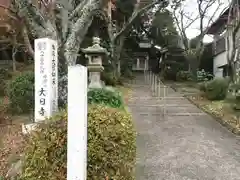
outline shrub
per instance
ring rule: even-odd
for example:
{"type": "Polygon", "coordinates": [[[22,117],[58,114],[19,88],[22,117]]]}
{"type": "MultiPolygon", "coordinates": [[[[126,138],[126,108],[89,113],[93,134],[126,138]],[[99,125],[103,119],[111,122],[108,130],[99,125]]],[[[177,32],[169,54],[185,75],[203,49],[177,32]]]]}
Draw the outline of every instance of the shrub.
{"type": "Polygon", "coordinates": [[[9,73],[7,69],[1,68],[0,69],[0,96],[4,96],[5,94],[7,84],[6,86],[6,80],[10,78],[11,78],[11,74],[9,73]]]}
{"type": "Polygon", "coordinates": [[[176,75],[176,80],[179,81],[190,81],[194,78],[191,77],[193,77],[191,73],[192,72],[186,71],[179,71],[176,75]]]}
{"type": "Polygon", "coordinates": [[[203,92],[206,92],[206,82],[202,82],[198,84],[199,90],[203,92]]]}
{"type": "Polygon", "coordinates": [[[127,78],[128,79],[133,79],[134,77],[132,70],[130,68],[126,68],[122,70],[124,71],[122,73],[123,77],[127,78]]]}
{"type": "Polygon", "coordinates": [[[119,92],[115,91],[113,91],[103,88],[101,89],[98,88],[94,89],[90,89],[88,92],[88,103],[91,104],[95,103],[96,104],[102,104],[106,105],[110,107],[116,108],[120,108],[123,107],[123,101],[122,97],[119,92]]]}
{"type": "Polygon", "coordinates": [[[110,72],[102,72],[101,76],[101,80],[104,81],[105,85],[110,86],[124,85],[123,84],[123,79],[124,78],[120,77],[117,76],[113,74],[115,73],[110,72]]]}
{"type": "Polygon", "coordinates": [[[26,113],[30,111],[33,107],[34,103],[34,73],[32,72],[26,72],[20,75],[10,82],[8,89],[8,93],[10,104],[9,104],[12,111],[18,113],[26,113]]]}
{"type": "Polygon", "coordinates": [[[8,70],[4,68],[0,68],[0,78],[5,80],[11,78],[11,74],[8,70]]]}
{"type": "Polygon", "coordinates": [[[163,72],[163,76],[165,80],[174,80],[175,82],[176,78],[176,71],[172,69],[164,69],[163,72]]]}
{"type": "Polygon", "coordinates": [[[116,86],[118,84],[117,79],[114,75],[113,73],[109,72],[103,72],[101,75],[101,80],[105,82],[105,85],[112,86],[116,86]]]}
{"type": "Polygon", "coordinates": [[[201,71],[197,71],[197,81],[207,81],[213,79],[213,75],[207,72],[203,69],[201,71]]]}
{"type": "Polygon", "coordinates": [[[0,96],[4,96],[5,95],[6,87],[7,86],[5,81],[1,76],[0,78],[0,96]]]}
{"type": "Polygon", "coordinates": [[[222,100],[226,97],[228,85],[228,81],[224,78],[216,78],[210,81],[206,84],[206,97],[210,100],[222,100]]]}
{"type": "Polygon", "coordinates": [[[231,102],[233,110],[235,110],[239,111],[240,109],[240,84],[236,83],[238,84],[234,83],[231,83],[228,88],[228,93],[229,93],[227,98],[229,102],[230,101],[231,102]]]}
{"type": "MultiPolygon", "coordinates": [[[[136,139],[136,134],[134,130],[132,121],[128,113],[104,106],[95,105],[93,106],[89,106],[88,117],[88,170],[87,168],[88,176],[88,180],[110,179],[123,180],[134,180],[134,169],[135,165],[136,147],[135,143],[136,139]]],[[[26,146],[25,153],[25,158],[23,164],[23,169],[22,180],[35,180],[37,176],[38,179],[61,180],[66,180],[67,154],[67,124],[66,115],[58,116],[56,120],[46,124],[42,124],[35,132],[33,132],[26,146]]]]}

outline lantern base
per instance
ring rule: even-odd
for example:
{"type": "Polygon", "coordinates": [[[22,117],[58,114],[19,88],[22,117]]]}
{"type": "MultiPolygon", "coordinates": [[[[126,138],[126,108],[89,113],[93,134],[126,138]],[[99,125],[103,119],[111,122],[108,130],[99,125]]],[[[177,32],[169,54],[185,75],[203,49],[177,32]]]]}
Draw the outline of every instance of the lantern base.
{"type": "Polygon", "coordinates": [[[90,80],[89,88],[102,88],[102,86],[103,88],[102,83],[100,78],[101,72],[90,72],[89,76],[90,80]]]}

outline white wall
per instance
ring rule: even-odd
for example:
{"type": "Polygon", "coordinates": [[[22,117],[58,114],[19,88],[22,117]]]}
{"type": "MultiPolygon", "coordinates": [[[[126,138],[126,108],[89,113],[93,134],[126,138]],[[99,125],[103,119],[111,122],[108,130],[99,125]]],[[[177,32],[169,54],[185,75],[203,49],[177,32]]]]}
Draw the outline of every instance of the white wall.
{"type": "MultiPolygon", "coordinates": [[[[227,51],[225,51],[220,53],[215,56],[214,55],[213,64],[213,73],[215,77],[223,77],[223,70],[222,68],[218,68],[220,67],[227,64],[227,51]]],[[[227,41],[227,38],[228,34],[225,30],[221,35],[215,35],[214,38],[214,48],[216,44],[215,44],[218,39],[222,37],[226,38],[225,39],[225,46],[227,41]]],[[[228,47],[226,46],[226,50],[228,47]]]]}
{"type": "Polygon", "coordinates": [[[219,67],[227,64],[227,61],[226,52],[227,51],[223,52],[214,57],[213,64],[213,70],[214,76],[218,77],[222,77],[223,75],[222,69],[218,68],[219,67]]]}
{"type": "MultiPolygon", "coordinates": [[[[213,72],[216,77],[222,77],[223,75],[223,69],[217,67],[219,67],[227,64],[227,51],[230,51],[231,54],[233,46],[232,37],[232,31],[228,29],[228,30],[221,34],[221,38],[223,36],[225,37],[226,49],[226,51],[221,53],[214,57],[213,64],[213,72]],[[229,47],[227,44],[227,36],[229,39],[229,47]]],[[[240,35],[240,30],[239,30],[236,35],[236,42],[238,41],[239,43],[240,35]]],[[[214,40],[213,42],[214,46],[217,39],[220,38],[218,35],[216,35],[214,36],[214,40]]]]}

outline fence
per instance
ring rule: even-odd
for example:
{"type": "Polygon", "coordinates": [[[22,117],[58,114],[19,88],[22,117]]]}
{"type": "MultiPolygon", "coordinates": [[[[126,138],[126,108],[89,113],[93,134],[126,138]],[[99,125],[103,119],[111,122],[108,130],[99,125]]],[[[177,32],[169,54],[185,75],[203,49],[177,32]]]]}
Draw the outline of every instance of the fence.
{"type": "Polygon", "coordinates": [[[149,71],[145,70],[144,71],[144,78],[145,84],[149,86],[151,90],[151,93],[153,97],[157,97],[159,99],[163,101],[164,102],[160,105],[157,106],[163,106],[163,116],[167,115],[166,114],[166,100],[167,92],[168,87],[164,85],[161,81],[160,76],[154,73],[150,70],[149,71]]]}
{"type": "Polygon", "coordinates": [[[203,112],[194,106],[185,98],[183,94],[176,92],[168,86],[164,85],[161,80],[159,75],[155,74],[151,71],[144,71],[144,77],[145,85],[149,86],[151,90],[151,95],[156,98],[157,102],[161,102],[151,106],[161,107],[163,111],[162,113],[163,117],[168,116],[194,116],[205,115],[203,112]]]}
{"type": "Polygon", "coordinates": [[[13,61],[11,60],[0,60],[0,68],[11,68],[13,65],[13,61]]]}

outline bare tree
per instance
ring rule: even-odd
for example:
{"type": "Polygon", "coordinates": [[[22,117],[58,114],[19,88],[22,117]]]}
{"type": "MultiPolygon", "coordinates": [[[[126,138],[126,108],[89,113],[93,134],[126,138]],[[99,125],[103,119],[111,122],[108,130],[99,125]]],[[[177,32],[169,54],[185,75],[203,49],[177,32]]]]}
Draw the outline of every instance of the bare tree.
{"type": "MultiPolygon", "coordinates": [[[[44,1],[15,0],[12,0],[13,8],[21,21],[25,26],[22,32],[24,35],[25,42],[28,43],[29,52],[33,52],[31,49],[31,45],[28,37],[30,36],[36,38],[48,37],[57,41],[58,43],[60,74],[62,77],[66,72],[68,65],[75,65],[81,46],[82,41],[87,33],[89,28],[93,21],[94,17],[101,15],[109,25],[108,25],[111,49],[111,54],[115,57],[121,50],[121,40],[129,31],[136,18],[151,8],[156,4],[158,4],[164,0],[159,0],[149,1],[149,4],[141,8],[138,0],[135,9],[129,19],[126,20],[125,23],[114,32],[112,25],[112,21],[107,10],[109,10],[109,0],[66,0],[44,1]],[[47,2],[40,4],[35,2],[47,2]]],[[[64,80],[59,82],[59,87],[60,97],[66,100],[66,77],[64,80]]]]}
{"type": "MultiPolygon", "coordinates": [[[[34,4],[33,1],[23,0],[14,0],[13,4],[15,9],[17,9],[17,13],[20,18],[25,23],[34,38],[48,37],[54,39],[58,41],[60,61],[63,66],[75,64],[81,44],[91,24],[94,17],[98,13],[104,15],[109,23],[109,36],[111,41],[112,49],[115,49],[115,44],[120,44],[122,43],[117,43],[123,34],[129,31],[132,24],[137,17],[149,9],[155,4],[159,3],[157,0],[147,5],[142,8],[135,8],[135,9],[131,16],[122,27],[119,28],[118,32],[114,34],[111,25],[112,23],[107,14],[106,9],[109,4],[109,0],[60,0],[51,1],[51,3],[45,4],[43,10],[38,7],[38,4],[34,4]]],[[[136,6],[140,3],[138,2],[136,6]]]]}
{"type": "Polygon", "coordinates": [[[186,1],[175,4],[175,6],[172,6],[173,10],[173,16],[178,30],[181,38],[181,43],[183,46],[185,51],[184,54],[189,64],[189,70],[190,70],[194,73],[196,73],[200,63],[200,59],[203,53],[204,49],[204,45],[203,40],[205,35],[206,35],[208,28],[211,24],[216,16],[217,15],[221,12],[224,5],[224,3],[220,0],[197,0],[197,2],[191,8],[195,10],[195,9],[198,11],[190,12],[184,7],[186,2],[186,1]],[[196,42],[197,42],[193,47],[187,36],[187,30],[193,26],[194,25],[196,25],[199,32],[198,36],[196,38],[196,42]]]}
{"type": "Polygon", "coordinates": [[[4,49],[2,49],[2,52],[6,54],[6,50],[10,48],[12,48],[12,57],[11,55],[12,61],[13,71],[16,71],[16,60],[15,56],[18,51],[22,51],[23,50],[28,53],[32,58],[34,54],[34,52],[32,46],[31,46],[26,27],[22,22],[20,18],[17,16],[16,12],[11,6],[10,1],[2,1],[0,5],[0,17],[1,15],[0,22],[1,26],[0,24],[1,29],[0,34],[0,42],[5,44],[4,45],[4,49]]]}
{"type": "Polygon", "coordinates": [[[138,0],[134,7],[134,10],[131,17],[118,26],[116,24],[114,30],[111,22],[108,26],[108,31],[110,39],[111,45],[111,51],[112,57],[114,60],[113,64],[117,64],[115,66],[117,65],[117,71],[119,76],[120,74],[121,68],[120,55],[122,51],[124,44],[125,38],[127,35],[131,30],[132,25],[134,24],[136,19],[141,16],[148,11],[157,5],[159,9],[160,8],[163,8],[167,6],[169,1],[165,0],[158,1],[154,0],[155,1],[147,0],[138,0]]]}
{"type": "Polygon", "coordinates": [[[227,42],[227,57],[229,69],[229,74],[234,84],[239,83],[240,81],[240,71],[239,49],[240,51],[239,42],[240,22],[240,18],[239,1],[232,0],[229,7],[227,21],[227,39],[226,44],[227,42]]]}

